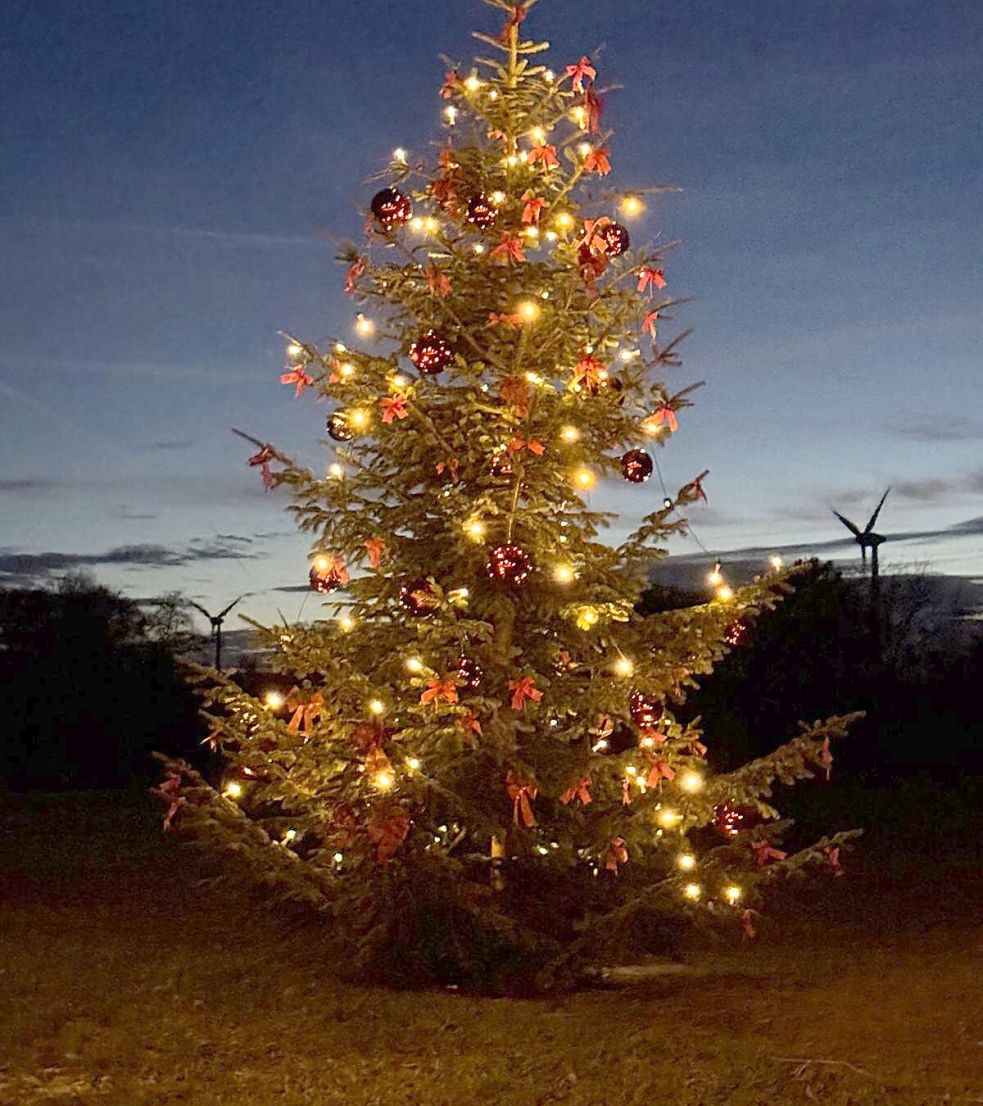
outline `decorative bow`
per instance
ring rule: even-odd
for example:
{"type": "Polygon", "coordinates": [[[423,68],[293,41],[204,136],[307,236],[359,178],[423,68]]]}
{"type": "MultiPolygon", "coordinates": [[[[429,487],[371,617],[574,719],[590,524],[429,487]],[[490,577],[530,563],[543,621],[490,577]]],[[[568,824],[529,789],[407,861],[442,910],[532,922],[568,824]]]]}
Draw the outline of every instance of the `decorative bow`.
{"type": "Polygon", "coordinates": [[[386,542],[382,539],[375,538],[366,540],[363,544],[367,551],[370,566],[374,568],[378,568],[386,551],[386,542]]]}
{"type": "Polygon", "coordinates": [[[662,289],[666,287],[666,283],[663,270],[650,267],[642,267],[639,272],[639,278],[637,288],[638,292],[642,292],[648,289],[651,296],[653,289],[662,289]]]}
{"type": "Polygon", "coordinates": [[[280,379],[281,384],[288,385],[292,384],[295,385],[295,397],[299,397],[303,394],[305,387],[311,386],[314,382],[312,377],[305,372],[303,366],[298,365],[289,369],[281,374],[280,379]]]}
{"type": "Polygon", "coordinates": [[[468,714],[460,720],[464,729],[479,736],[483,733],[480,721],[472,714],[468,714]]]}
{"type": "Polygon", "coordinates": [[[511,439],[507,446],[508,451],[514,453],[519,452],[525,449],[536,455],[541,456],[545,453],[545,446],[538,440],[534,438],[526,439],[518,435],[511,439]]]}
{"type": "Polygon", "coordinates": [[[347,269],[344,280],[344,290],[346,294],[350,295],[354,294],[358,281],[365,272],[367,265],[366,259],[362,257],[358,257],[347,269]]]}
{"type": "Polygon", "coordinates": [[[451,69],[446,75],[440,90],[440,96],[445,99],[450,99],[456,95],[460,95],[463,88],[463,84],[456,69],[451,69]]]}
{"type": "Polygon", "coordinates": [[[542,699],[543,693],[535,687],[533,678],[528,675],[518,680],[509,681],[509,688],[512,692],[511,708],[516,711],[524,711],[526,702],[530,701],[537,702],[542,699]]]}
{"type": "Polygon", "coordinates": [[[458,459],[452,457],[445,460],[442,460],[435,465],[435,471],[438,476],[442,475],[446,471],[451,476],[452,480],[456,481],[460,463],[458,459]]]}
{"type": "Polygon", "coordinates": [[[675,432],[678,428],[678,421],[674,409],[667,404],[663,404],[650,417],[656,426],[665,425],[671,432],[675,432]]]}
{"type": "Polygon", "coordinates": [[[420,701],[423,706],[443,699],[447,703],[453,704],[458,702],[458,690],[453,680],[441,680],[437,678],[432,678],[427,681],[426,689],[421,694],[420,701]]]}
{"type": "Polygon", "coordinates": [[[608,375],[606,368],[603,363],[591,354],[585,354],[573,369],[575,382],[586,387],[594,393],[608,375]]]}
{"type": "Polygon", "coordinates": [[[740,919],[742,931],[742,941],[751,940],[755,938],[758,933],[754,924],[754,918],[761,916],[756,910],[748,908],[741,913],[740,919]]]}
{"type": "Polygon", "coordinates": [[[513,819],[516,826],[525,825],[528,829],[537,825],[532,808],[532,804],[538,793],[537,787],[531,781],[523,781],[514,771],[510,770],[506,779],[506,788],[508,796],[513,802],[513,819]]]}
{"type": "Polygon", "coordinates": [[[592,801],[592,797],[590,792],[591,780],[589,777],[582,777],[572,782],[564,792],[560,795],[560,802],[566,806],[575,799],[579,800],[582,805],[589,805],[592,801]]]}
{"type": "Polygon", "coordinates": [[[450,206],[456,201],[458,194],[457,184],[451,179],[432,180],[428,186],[429,193],[437,203],[443,206],[450,206]]]}
{"type": "Polygon", "coordinates": [[[584,171],[597,173],[598,175],[605,176],[611,172],[610,151],[606,148],[601,147],[593,150],[584,158],[584,171]]]}
{"type": "Polygon", "coordinates": [[[527,190],[521,198],[524,206],[522,212],[521,221],[525,224],[538,225],[542,211],[547,205],[547,201],[540,197],[535,196],[532,192],[527,190]]]}
{"type": "Polygon", "coordinates": [[[600,123],[604,108],[604,99],[597,96],[592,85],[587,85],[584,95],[584,106],[588,133],[596,134],[600,132],[600,123]]]}
{"type": "Polygon", "coordinates": [[[819,754],[819,760],[825,769],[827,782],[831,777],[832,767],[834,760],[830,747],[829,737],[825,737],[820,747],[819,754]]]}
{"type": "Polygon", "coordinates": [[[631,789],[632,777],[625,775],[621,781],[622,804],[626,806],[631,805],[632,799],[631,789]]]}
{"type": "Polygon", "coordinates": [[[839,877],[845,875],[845,870],[842,866],[840,860],[840,846],[832,846],[825,849],[825,856],[833,871],[834,876],[839,877]]]}
{"type": "Polygon", "coordinates": [[[506,232],[497,246],[491,252],[492,258],[498,263],[508,265],[525,262],[526,258],[523,252],[521,238],[517,235],[506,232]]]}
{"type": "Polygon", "coordinates": [[[559,161],[557,154],[556,147],[549,144],[542,144],[544,145],[535,146],[529,151],[528,158],[528,164],[532,165],[538,162],[542,162],[544,168],[548,169],[559,166],[559,161]]]}
{"type": "Polygon", "coordinates": [[[165,831],[170,829],[177,812],[187,801],[181,794],[182,779],[180,775],[172,772],[168,777],[158,788],[159,794],[170,802],[163,821],[163,827],[165,831]]]}
{"type": "Polygon", "coordinates": [[[646,777],[646,785],[650,787],[656,787],[661,786],[661,781],[664,779],[670,782],[675,778],[676,772],[671,766],[668,760],[664,758],[651,758],[650,767],[646,777]]]}
{"type": "Polygon", "coordinates": [[[381,744],[374,744],[368,751],[365,757],[364,764],[365,772],[370,776],[374,776],[380,773],[392,773],[392,764],[387,755],[381,747],[381,744]]]}
{"type": "Polygon", "coordinates": [[[680,490],[680,498],[684,498],[690,501],[695,501],[701,499],[706,503],[708,502],[707,496],[702,481],[704,477],[701,476],[696,478],[680,490]]]}
{"type": "Polygon", "coordinates": [[[273,477],[270,467],[270,462],[273,458],[273,454],[270,446],[266,445],[257,453],[253,456],[249,458],[248,463],[250,467],[260,466],[262,479],[265,490],[269,491],[273,488],[275,483],[273,477]]]}
{"type": "Polygon", "coordinates": [[[401,392],[392,397],[383,397],[378,401],[383,410],[382,419],[383,424],[390,424],[395,420],[402,420],[408,417],[407,405],[408,397],[401,392]]]}
{"type": "Polygon", "coordinates": [[[488,316],[488,326],[505,325],[516,327],[520,325],[522,321],[522,316],[517,313],[507,314],[509,313],[502,313],[490,312],[488,316]]]}
{"type": "Polygon", "coordinates": [[[517,416],[523,417],[528,413],[529,395],[529,386],[527,381],[520,377],[505,377],[500,383],[500,397],[503,402],[514,408],[517,416]]]}
{"type": "Polygon", "coordinates": [[[376,855],[378,863],[384,866],[388,865],[408,834],[411,824],[410,818],[403,814],[375,818],[368,824],[368,835],[372,843],[376,845],[376,855]]]}
{"type": "Polygon", "coordinates": [[[752,842],[752,847],[758,864],[764,866],[771,860],[780,861],[785,860],[787,856],[786,852],[772,846],[770,842],[763,840],[752,842]]]}
{"type": "Polygon", "coordinates": [[[428,289],[431,294],[437,296],[444,296],[450,293],[452,289],[451,283],[449,277],[435,266],[428,266],[425,272],[427,280],[428,289]]]}
{"type": "Polygon", "coordinates": [[[572,88],[578,92],[584,92],[584,79],[595,81],[597,75],[596,70],[591,64],[590,56],[582,56],[579,62],[566,66],[566,75],[572,77],[572,88]]]}
{"type": "Polygon", "coordinates": [[[708,750],[704,743],[699,738],[693,737],[689,743],[688,750],[692,755],[696,755],[701,757],[705,757],[708,750]]]}
{"type": "Polygon", "coordinates": [[[614,872],[617,876],[619,865],[628,862],[628,854],[624,837],[616,836],[610,843],[604,858],[604,865],[606,870],[614,872]]]}
{"type": "Polygon", "coordinates": [[[295,698],[288,702],[288,708],[294,712],[287,726],[288,733],[303,733],[309,736],[312,731],[314,723],[321,714],[324,707],[324,700],[321,692],[317,692],[305,703],[298,703],[295,698]]]}
{"type": "Polygon", "coordinates": [[[659,309],[648,312],[644,317],[642,323],[642,332],[648,334],[655,342],[657,339],[657,323],[659,319],[659,309]]]}

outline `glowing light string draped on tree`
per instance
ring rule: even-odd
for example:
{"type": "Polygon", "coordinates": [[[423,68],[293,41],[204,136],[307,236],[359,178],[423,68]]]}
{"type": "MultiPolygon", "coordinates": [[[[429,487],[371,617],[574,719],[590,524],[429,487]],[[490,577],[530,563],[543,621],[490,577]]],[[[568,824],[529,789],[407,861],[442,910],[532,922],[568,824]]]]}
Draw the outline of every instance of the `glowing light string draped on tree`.
{"type": "Polygon", "coordinates": [[[344,291],[354,300],[355,330],[324,348],[290,337],[283,383],[329,401],[330,464],[324,477],[295,463],[273,444],[256,441],[268,482],[290,491],[298,524],[313,536],[311,586],[325,598],[328,620],[266,631],[279,668],[296,682],[292,692],[267,703],[216,677],[210,692],[211,743],[226,757],[225,785],[213,788],[184,764],[169,763],[168,821],[237,856],[257,879],[325,913],[352,969],[489,982],[506,970],[546,985],[572,981],[582,966],[616,955],[645,916],[682,914],[749,928],[764,885],[811,862],[829,866],[845,834],[788,856],[773,843],[785,826],[769,802],[772,785],[826,771],[848,718],[817,723],[765,758],[724,775],[713,773],[713,737],[675,716],[688,688],[728,651],[728,631],[774,604],[789,585],[778,570],[700,606],[642,618],[634,610],[661,542],[686,528],[677,510],[705,497],[703,472],[655,508],[617,547],[599,541],[607,477],[651,504],[652,453],[684,430],[691,389],[673,390],[661,379],[678,364],[678,339],[661,342],[674,304],[664,250],[645,247],[637,221],[654,189],[617,194],[608,183],[616,164],[596,65],[586,56],[552,70],[537,62],[547,45],[525,40],[527,5],[485,0],[507,17],[499,34],[477,35],[491,56],[447,73],[441,90],[446,135],[430,154],[397,150],[377,192],[367,189],[363,244],[344,253],[344,291]]]}

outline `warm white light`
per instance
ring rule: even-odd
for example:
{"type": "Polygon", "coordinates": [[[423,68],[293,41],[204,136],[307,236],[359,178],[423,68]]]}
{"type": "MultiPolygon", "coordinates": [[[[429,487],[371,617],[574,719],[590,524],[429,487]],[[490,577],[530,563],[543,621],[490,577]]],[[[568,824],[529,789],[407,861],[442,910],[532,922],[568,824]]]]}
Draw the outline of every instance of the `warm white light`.
{"type": "Polygon", "coordinates": [[[684,871],[690,871],[695,869],[697,863],[696,858],[691,854],[685,853],[678,856],[676,862],[678,867],[684,871]]]}
{"type": "Polygon", "coordinates": [[[289,359],[294,360],[298,359],[303,353],[303,347],[299,344],[295,342],[291,342],[287,347],[286,352],[289,359]]]}
{"type": "Polygon", "coordinates": [[[328,476],[333,479],[341,479],[344,475],[344,468],[340,463],[334,462],[328,468],[328,476]]]}
{"type": "Polygon", "coordinates": [[[639,197],[630,195],[624,197],[621,204],[621,209],[624,215],[631,217],[637,216],[645,209],[645,205],[639,197]]]}
{"type": "Polygon", "coordinates": [[[347,413],[346,420],[349,426],[355,429],[364,429],[370,424],[371,416],[369,412],[363,408],[356,408],[347,413]]]}
{"type": "Polygon", "coordinates": [[[353,376],[356,371],[355,365],[351,362],[344,362],[339,364],[338,369],[338,373],[343,379],[347,379],[353,376]]]}
{"type": "Polygon", "coordinates": [[[363,336],[371,335],[375,329],[373,321],[360,312],[356,317],[355,326],[356,332],[363,336]]]}
{"type": "Polygon", "coordinates": [[[525,380],[534,386],[540,386],[545,383],[544,379],[540,374],[533,371],[529,371],[525,373],[525,380]]]}
{"type": "Polygon", "coordinates": [[[341,864],[344,858],[343,853],[339,852],[335,852],[333,855],[333,859],[336,864],[341,864]]]}
{"type": "Polygon", "coordinates": [[[318,555],[314,560],[313,564],[317,571],[322,573],[326,572],[330,569],[331,565],[330,559],[323,555],[318,555]]]}
{"type": "Polygon", "coordinates": [[[347,346],[342,342],[337,342],[334,347],[334,351],[339,354],[347,352],[347,346]]]}
{"type": "Polygon", "coordinates": [[[509,167],[515,167],[518,163],[518,158],[516,154],[512,154],[507,156],[504,160],[504,164],[509,167]]]}
{"type": "Polygon", "coordinates": [[[531,140],[538,146],[540,146],[544,144],[546,140],[546,130],[541,126],[535,126],[529,132],[531,140]]]}
{"type": "Polygon", "coordinates": [[[613,666],[615,674],[622,677],[627,677],[632,675],[634,671],[634,667],[632,662],[628,657],[619,656],[613,666]]]}
{"type": "Polygon", "coordinates": [[[382,715],[385,711],[385,704],[379,699],[371,699],[368,704],[368,708],[369,712],[377,716],[382,715]]]}
{"type": "Polygon", "coordinates": [[[558,236],[556,232],[552,230],[546,230],[545,235],[546,239],[551,242],[555,242],[558,240],[558,236]]]}
{"type": "Polygon", "coordinates": [[[576,573],[573,567],[569,564],[561,563],[553,567],[553,579],[560,584],[565,585],[573,582],[576,577],[576,573]]]}
{"type": "Polygon", "coordinates": [[[408,768],[412,771],[418,771],[421,766],[421,761],[416,757],[412,756],[407,758],[406,763],[408,768]]]}
{"type": "Polygon", "coordinates": [[[547,82],[553,82],[555,78],[555,72],[551,69],[546,69],[543,74],[544,78],[547,82]]]}
{"type": "Polygon", "coordinates": [[[776,571],[780,570],[784,564],[783,558],[779,555],[773,555],[770,559],[771,567],[776,571]]]}
{"type": "Polygon", "coordinates": [[[577,616],[577,624],[579,628],[586,630],[592,628],[599,620],[599,614],[595,607],[585,607],[580,609],[577,616]]]}
{"type": "Polygon", "coordinates": [[[478,255],[485,253],[485,248],[483,244],[479,242],[474,244],[473,248],[473,252],[478,255]]]}
{"type": "Polygon", "coordinates": [[[404,663],[406,669],[412,673],[417,674],[423,671],[424,667],[423,661],[418,657],[414,656],[406,659],[404,663]]]}
{"type": "Polygon", "coordinates": [[[704,785],[704,778],[701,773],[694,770],[687,770],[680,774],[677,781],[680,787],[685,791],[692,794],[701,791],[704,785]]]}
{"type": "Polygon", "coordinates": [[[580,440],[581,434],[577,427],[569,424],[562,427],[559,432],[561,440],[567,443],[575,443],[580,440]]]}
{"type": "Polygon", "coordinates": [[[524,322],[533,322],[538,319],[541,313],[540,305],[533,300],[523,300],[518,303],[516,307],[516,312],[524,322]]]}
{"type": "Polygon", "coordinates": [[[639,356],[639,351],[632,349],[622,349],[619,356],[622,362],[628,363],[630,362],[639,356]]]}
{"type": "Polygon", "coordinates": [[[497,206],[502,204],[506,201],[507,197],[505,192],[500,190],[492,191],[490,198],[493,203],[497,206]]]}
{"type": "Polygon", "coordinates": [[[588,142],[583,142],[578,144],[577,151],[582,158],[586,158],[592,151],[592,147],[588,142]]]}
{"type": "Polygon", "coordinates": [[[566,231],[572,228],[575,221],[573,216],[570,212],[562,211],[557,213],[554,219],[555,225],[561,230],[566,231]]]}
{"type": "Polygon", "coordinates": [[[298,834],[295,828],[289,828],[284,832],[283,841],[286,843],[290,843],[297,839],[298,834]]]}
{"type": "Polygon", "coordinates": [[[585,466],[581,466],[574,470],[573,477],[574,484],[579,488],[583,490],[590,490],[596,485],[596,475],[591,469],[585,466]]]}
{"type": "Polygon", "coordinates": [[[656,743],[654,738],[650,735],[643,735],[639,741],[639,746],[642,748],[650,749],[654,747],[656,743]]]}
{"type": "Polygon", "coordinates": [[[699,899],[702,893],[702,889],[700,885],[695,883],[689,883],[684,888],[684,894],[687,898],[695,901],[699,899]]]}
{"type": "Polygon", "coordinates": [[[472,74],[465,79],[464,84],[467,91],[471,92],[475,92],[481,87],[482,83],[480,79],[476,75],[472,74]]]}
{"type": "Polygon", "coordinates": [[[571,109],[569,114],[572,120],[578,124],[582,128],[584,127],[587,121],[587,114],[586,110],[583,106],[579,105],[571,109]]]}
{"type": "Polygon", "coordinates": [[[523,150],[518,154],[518,161],[524,164],[528,162],[529,155],[527,151],[523,150]]]}
{"type": "Polygon", "coordinates": [[[733,599],[735,594],[733,588],[727,584],[723,584],[717,588],[716,595],[717,599],[722,602],[729,602],[733,599]]]}
{"type": "Polygon", "coordinates": [[[529,225],[522,230],[523,235],[527,238],[532,241],[538,240],[540,233],[539,228],[534,225],[529,225]]]}
{"type": "Polygon", "coordinates": [[[494,89],[489,92],[489,99],[493,101],[497,100],[499,95],[497,90],[494,89]]]}
{"type": "Polygon", "coordinates": [[[716,587],[720,586],[725,581],[719,564],[719,562],[708,575],[707,580],[710,585],[716,587]]]}
{"type": "Polygon", "coordinates": [[[729,904],[736,905],[740,900],[742,896],[742,892],[741,888],[735,885],[730,885],[724,889],[724,896],[729,904]]]}
{"type": "Polygon", "coordinates": [[[415,216],[409,220],[410,229],[418,233],[423,231],[424,227],[424,221],[422,216],[415,216]]]}
{"type": "Polygon", "coordinates": [[[351,615],[343,614],[338,619],[338,626],[341,631],[345,633],[351,632],[355,627],[355,620],[351,615]]]}
{"type": "Polygon", "coordinates": [[[395,783],[395,777],[393,772],[389,769],[384,768],[373,774],[372,781],[377,790],[385,792],[391,790],[395,783]]]}
{"type": "Polygon", "coordinates": [[[407,161],[407,152],[405,148],[398,147],[393,150],[393,161],[405,164],[407,161]]]}
{"type": "Polygon", "coordinates": [[[444,115],[449,125],[453,126],[456,124],[458,112],[457,108],[452,105],[448,105],[444,110],[444,115]]]}
{"type": "Polygon", "coordinates": [[[681,816],[676,811],[669,809],[661,809],[657,815],[657,821],[662,827],[668,829],[673,827],[681,820],[681,816]]]}
{"type": "Polygon", "coordinates": [[[464,528],[468,537],[477,542],[482,541],[486,535],[486,527],[483,521],[479,519],[472,519],[466,523],[464,528]]]}
{"type": "Polygon", "coordinates": [[[225,787],[223,793],[227,798],[234,799],[240,798],[243,793],[242,785],[237,781],[230,781],[225,787]]]}
{"type": "Polygon", "coordinates": [[[401,391],[405,389],[409,386],[410,382],[406,377],[401,374],[395,374],[390,381],[391,386],[396,390],[401,391]]]}
{"type": "Polygon", "coordinates": [[[430,234],[436,233],[440,228],[440,222],[433,216],[426,216],[423,221],[423,227],[426,232],[430,234]]]}

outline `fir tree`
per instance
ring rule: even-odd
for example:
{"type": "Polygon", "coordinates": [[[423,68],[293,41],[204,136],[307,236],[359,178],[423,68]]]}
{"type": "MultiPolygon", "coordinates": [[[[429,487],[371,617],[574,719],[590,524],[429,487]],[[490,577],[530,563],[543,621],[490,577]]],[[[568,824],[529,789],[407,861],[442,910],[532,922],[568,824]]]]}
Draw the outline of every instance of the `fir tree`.
{"type": "Polygon", "coordinates": [[[186,765],[172,761],[163,787],[172,822],[243,861],[253,877],[326,915],[346,968],[402,979],[568,982],[653,933],[653,919],[718,919],[750,931],[764,885],[813,861],[838,866],[842,834],[788,856],[777,844],[785,824],[769,801],[773,787],[829,770],[830,745],[850,719],[813,724],[770,755],[726,774],[713,774],[712,736],[676,716],[688,690],[729,650],[734,627],[774,605],[790,584],[779,569],[738,590],[721,581],[712,602],[644,617],[635,608],[661,543],[687,526],[679,511],[703,497],[703,473],[663,499],[618,546],[598,540],[613,516],[598,509],[606,478],[623,479],[651,498],[652,451],[672,442],[693,390],[672,392],[659,376],[678,363],[678,340],[660,338],[673,310],[663,248],[635,247],[620,219],[640,214],[647,191],[617,195],[607,184],[612,158],[596,68],[587,56],[553,73],[538,61],[547,44],[526,40],[524,22],[533,4],[485,0],[507,16],[500,35],[476,34],[489,53],[469,72],[452,68],[444,82],[446,135],[431,157],[397,151],[365,216],[366,247],[345,252],[345,289],[358,307],[356,344],[289,340],[283,383],[330,402],[331,463],[324,478],[265,443],[251,459],[270,485],[289,488],[298,525],[313,536],[312,587],[327,598],[324,621],[264,631],[294,691],[265,703],[214,672],[208,700],[212,743],[226,758],[225,784],[215,789],[186,765]]]}

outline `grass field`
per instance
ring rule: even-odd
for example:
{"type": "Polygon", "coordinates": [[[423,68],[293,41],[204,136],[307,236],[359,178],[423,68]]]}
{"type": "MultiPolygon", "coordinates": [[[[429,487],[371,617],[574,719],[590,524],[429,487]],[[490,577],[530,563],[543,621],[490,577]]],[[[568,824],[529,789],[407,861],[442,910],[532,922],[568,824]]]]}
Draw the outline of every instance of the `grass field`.
{"type": "Polygon", "coordinates": [[[622,991],[599,991],[551,1000],[483,1000],[451,993],[397,993],[338,985],[309,928],[286,935],[244,895],[199,884],[203,871],[188,853],[160,835],[157,811],[133,798],[103,796],[1,798],[2,960],[0,964],[0,1104],[163,1104],[452,1106],[577,1104],[581,1106],[757,1106],[983,1102],[983,1003],[971,864],[946,858],[944,834],[885,870],[861,849],[847,877],[795,893],[781,930],[766,918],[758,942],[691,950],[688,972],[622,991]]]}

